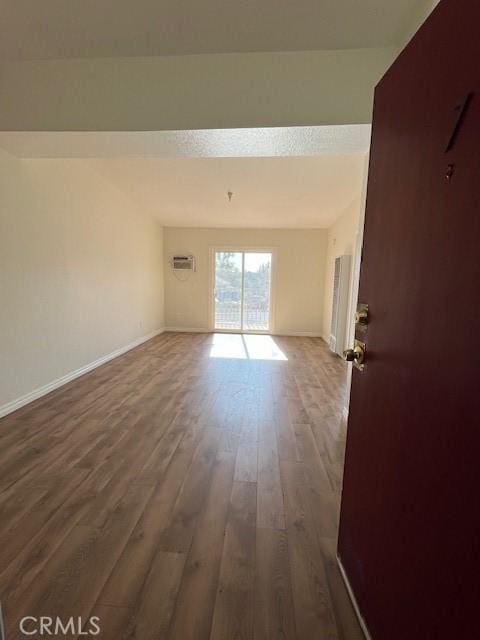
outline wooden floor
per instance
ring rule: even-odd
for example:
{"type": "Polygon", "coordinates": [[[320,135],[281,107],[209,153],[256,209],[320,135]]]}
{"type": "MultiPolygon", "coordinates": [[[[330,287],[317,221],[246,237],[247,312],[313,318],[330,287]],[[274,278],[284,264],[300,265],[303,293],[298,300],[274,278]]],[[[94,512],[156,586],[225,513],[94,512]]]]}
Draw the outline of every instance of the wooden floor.
{"type": "Polygon", "coordinates": [[[335,551],[345,438],[342,411],[346,373],[344,362],[330,354],[321,339],[165,333],[0,421],[0,595],[8,638],[19,638],[18,622],[23,616],[82,617],[86,627],[90,616],[100,617],[101,639],[254,640],[358,640],[362,637],[335,561],[335,551]]]}

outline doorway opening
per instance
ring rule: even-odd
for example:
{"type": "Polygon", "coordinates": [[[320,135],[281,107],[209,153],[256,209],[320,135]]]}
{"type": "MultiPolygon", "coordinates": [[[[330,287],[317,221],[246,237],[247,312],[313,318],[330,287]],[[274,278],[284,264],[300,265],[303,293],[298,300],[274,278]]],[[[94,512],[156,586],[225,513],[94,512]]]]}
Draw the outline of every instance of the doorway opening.
{"type": "Polygon", "coordinates": [[[261,250],[214,250],[214,279],[213,288],[214,314],[214,330],[221,331],[263,333],[268,333],[271,329],[272,252],[261,250]]]}

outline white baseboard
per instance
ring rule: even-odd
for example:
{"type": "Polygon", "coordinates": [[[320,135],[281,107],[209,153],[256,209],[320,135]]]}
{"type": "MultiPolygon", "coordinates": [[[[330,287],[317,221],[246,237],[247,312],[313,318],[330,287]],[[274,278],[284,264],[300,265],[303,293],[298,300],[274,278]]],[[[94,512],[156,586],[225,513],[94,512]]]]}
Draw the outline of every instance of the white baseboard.
{"type": "Polygon", "coordinates": [[[198,333],[212,333],[211,329],[203,328],[188,327],[178,326],[180,327],[168,326],[170,327],[165,327],[164,331],[173,332],[177,332],[198,333]]]}
{"type": "Polygon", "coordinates": [[[275,331],[277,332],[272,332],[272,335],[291,337],[289,336],[296,337],[322,337],[322,334],[319,332],[313,332],[291,331],[275,331]]]}
{"type": "Polygon", "coordinates": [[[43,396],[77,378],[136,347],[143,343],[164,332],[165,329],[159,329],[141,337],[122,347],[86,365],[44,385],[12,401],[0,406],[0,418],[7,415],[33,401],[43,396]]]}
{"type": "MultiPolygon", "coordinates": [[[[309,332],[287,331],[274,331],[269,334],[264,332],[262,335],[285,336],[310,337],[322,337],[322,334],[318,332],[309,332]]],[[[169,327],[165,327],[165,331],[176,332],[201,333],[215,333],[215,330],[211,329],[194,327],[180,327],[173,326],[169,327]]],[[[234,333],[236,332],[229,331],[228,333],[234,333]]],[[[237,333],[241,333],[240,331],[237,333]]]]}
{"type": "Polygon", "coordinates": [[[372,640],[371,636],[365,621],[361,613],[352,588],[347,575],[340,558],[337,553],[336,557],[339,568],[341,574],[353,607],[359,623],[366,640],[372,640]]]}

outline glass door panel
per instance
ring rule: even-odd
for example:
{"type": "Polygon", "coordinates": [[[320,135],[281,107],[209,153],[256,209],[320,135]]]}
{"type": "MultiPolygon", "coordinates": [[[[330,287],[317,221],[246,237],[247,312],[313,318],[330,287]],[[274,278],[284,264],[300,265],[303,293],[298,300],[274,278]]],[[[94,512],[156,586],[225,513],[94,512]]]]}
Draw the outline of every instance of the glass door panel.
{"type": "Polygon", "coordinates": [[[215,251],[214,300],[214,327],[219,330],[240,331],[268,331],[270,327],[270,306],[271,284],[272,254],[268,252],[215,251]]]}
{"type": "Polygon", "coordinates": [[[242,326],[242,306],[243,276],[243,252],[224,252],[220,251],[215,253],[214,309],[215,319],[215,329],[232,330],[241,330],[242,326]]]}
{"type": "Polygon", "coordinates": [[[246,331],[268,331],[270,328],[270,303],[271,281],[271,271],[272,253],[244,252],[244,273],[243,280],[244,284],[243,293],[243,322],[242,329],[246,331]]]}

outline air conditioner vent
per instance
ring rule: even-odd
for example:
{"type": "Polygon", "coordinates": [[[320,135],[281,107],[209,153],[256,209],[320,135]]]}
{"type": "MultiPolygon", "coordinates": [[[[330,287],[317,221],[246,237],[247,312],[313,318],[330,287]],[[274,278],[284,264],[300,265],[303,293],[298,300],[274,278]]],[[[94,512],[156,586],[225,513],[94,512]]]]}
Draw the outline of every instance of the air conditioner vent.
{"type": "Polygon", "coordinates": [[[173,256],[171,263],[172,269],[175,271],[195,271],[195,259],[193,255],[189,255],[187,256],[183,255],[181,256],[173,256]]]}

